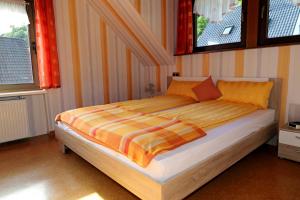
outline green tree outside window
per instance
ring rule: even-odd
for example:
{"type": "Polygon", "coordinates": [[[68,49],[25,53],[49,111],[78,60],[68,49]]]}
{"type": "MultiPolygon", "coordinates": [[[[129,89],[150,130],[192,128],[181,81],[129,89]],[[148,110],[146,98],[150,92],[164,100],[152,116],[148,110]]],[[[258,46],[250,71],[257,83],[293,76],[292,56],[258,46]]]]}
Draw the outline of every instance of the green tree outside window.
{"type": "Polygon", "coordinates": [[[28,31],[27,26],[18,27],[12,26],[11,32],[1,34],[0,36],[2,37],[15,38],[21,39],[25,41],[28,45],[28,31]]]}
{"type": "Polygon", "coordinates": [[[200,35],[201,36],[205,29],[207,25],[209,20],[206,18],[202,16],[197,16],[197,39],[200,35]]]}

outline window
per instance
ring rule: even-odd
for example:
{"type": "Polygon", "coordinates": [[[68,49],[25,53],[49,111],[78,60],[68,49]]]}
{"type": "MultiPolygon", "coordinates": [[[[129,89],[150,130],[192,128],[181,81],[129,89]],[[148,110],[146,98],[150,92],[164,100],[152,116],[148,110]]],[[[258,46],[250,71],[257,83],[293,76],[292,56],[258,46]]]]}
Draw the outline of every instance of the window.
{"type": "Polygon", "coordinates": [[[300,42],[300,8],[299,6],[300,0],[261,0],[261,16],[260,25],[261,23],[260,32],[260,39],[259,41],[260,45],[268,45],[284,43],[284,44],[296,42],[300,42]]]}
{"type": "Polygon", "coordinates": [[[234,27],[233,25],[231,26],[225,27],[224,31],[223,31],[222,35],[230,35],[234,27]]]}
{"type": "Polygon", "coordinates": [[[226,0],[216,1],[212,3],[208,0],[194,0],[194,31],[195,29],[194,38],[194,51],[198,52],[225,49],[240,48],[245,47],[245,34],[246,28],[243,15],[245,14],[247,3],[241,0],[226,0]]]}
{"type": "Polygon", "coordinates": [[[0,23],[0,90],[15,90],[32,89],[37,88],[36,67],[36,54],[33,48],[35,32],[34,29],[34,19],[33,1],[26,1],[26,3],[21,0],[12,1],[0,0],[0,23]]]}

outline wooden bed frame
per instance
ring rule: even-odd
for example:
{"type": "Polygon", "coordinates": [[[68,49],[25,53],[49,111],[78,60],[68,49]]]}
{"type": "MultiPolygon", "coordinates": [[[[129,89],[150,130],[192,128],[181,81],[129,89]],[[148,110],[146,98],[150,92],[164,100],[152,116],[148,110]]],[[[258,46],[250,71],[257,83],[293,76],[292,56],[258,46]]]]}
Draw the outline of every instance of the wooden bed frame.
{"type": "Polygon", "coordinates": [[[274,123],[255,132],[254,132],[245,138],[221,151],[201,162],[182,172],[162,183],[159,183],[124,163],[113,157],[107,155],[91,145],[81,142],[81,140],[65,131],[61,129],[56,125],[55,130],[55,135],[61,144],[62,150],[65,154],[66,149],[69,148],[107,175],[141,199],[152,200],[173,200],[182,199],[190,194],[197,189],[205,184],[224,171],[261,145],[265,143],[277,133],[278,127],[278,120],[280,104],[281,84],[281,79],[269,79],[274,81],[274,87],[270,99],[270,103],[269,107],[276,110],[276,119],[274,123]]]}

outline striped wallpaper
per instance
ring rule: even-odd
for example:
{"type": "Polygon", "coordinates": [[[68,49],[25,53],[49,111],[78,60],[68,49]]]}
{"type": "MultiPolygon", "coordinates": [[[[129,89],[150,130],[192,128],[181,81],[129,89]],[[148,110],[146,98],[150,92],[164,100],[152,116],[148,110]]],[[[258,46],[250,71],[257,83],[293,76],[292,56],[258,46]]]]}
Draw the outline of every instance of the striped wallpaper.
{"type": "Polygon", "coordinates": [[[177,58],[177,62],[181,66],[176,68],[184,76],[193,76],[193,77],[209,75],[224,77],[261,77],[282,78],[283,82],[281,101],[281,125],[285,122],[287,118],[288,105],[291,103],[300,103],[300,94],[297,90],[297,86],[300,85],[300,79],[298,78],[300,70],[300,58],[296,55],[300,55],[300,45],[295,46],[273,47],[272,48],[254,49],[249,50],[225,52],[206,54],[202,54],[182,56],[177,58]]]}
{"type": "MultiPolygon", "coordinates": [[[[101,15],[85,0],[55,0],[55,11],[58,40],[59,57],[61,66],[62,88],[61,87],[62,110],[78,107],[119,101],[138,98],[147,97],[148,95],[144,89],[151,83],[155,84],[158,89],[160,88],[160,66],[145,66],[131,50],[105,21],[101,15]]],[[[147,1],[131,0],[134,6],[142,15],[147,12],[145,6],[147,1]]],[[[161,8],[161,1],[157,1],[150,3],[155,7],[161,8]]],[[[146,16],[149,23],[155,24],[154,19],[151,19],[147,13],[146,16]]]]}
{"type": "MultiPolygon", "coordinates": [[[[295,44],[294,46],[290,46],[266,48],[244,50],[220,52],[205,54],[198,54],[174,57],[175,63],[173,66],[168,66],[167,74],[161,74],[163,80],[165,79],[166,75],[171,75],[173,71],[177,71],[181,73],[182,76],[193,76],[191,77],[214,75],[212,76],[231,77],[259,77],[282,78],[283,84],[281,99],[281,124],[287,121],[288,112],[288,105],[292,103],[300,103],[300,94],[297,89],[300,84],[300,79],[298,78],[300,70],[300,56],[300,46],[295,44]]],[[[148,1],[146,0],[141,2],[147,10],[146,14],[142,15],[159,38],[167,38],[167,49],[170,53],[174,53],[174,46],[176,34],[175,22],[176,20],[176,10],[177,0],[160,0],[148,1]],[[162,9],[157,8],[151,11],[152,7],[150,2],[157,2],[161,1],[161,8],[165,8],[166,12],[158,12],[162,9]],[[160,25],[165,24],[166,30],[160,25]],[[152,20],[151,24],[146,20],[152,20]]],[[[165,84],[161,87],[166,88],[165,84]]],[[[162,84],[166,83],[162,80],[162,84]]],[[[164,45],[163,40],[161,45],[164,45]]]]}
{"type": "MultiPolygon", "coordinates": [[[[51,128],[53,129],[53,119],[56,114],[64,110],[85,106],[141,98],[149,96],[145,89],[150,83],[155,84],[158,95],[160,88],[163,93],[166,89],[166,77],[175,71],[179,71],[184,76],[205,76],[209,75],[220,76],[251,77],[278,77],[283,78],[282,108],[281,123],[286,120],[288,104],[300,102],[300,95],[297,88],[300,82],[296,75],[300,73],[300,46],[292,46],[267,48],[192,55],[173,57],[173,64],[168,66],[146,66],[142,60],[130,49],[114,29],[107,24],[101,15],[89,4],[90,0],[54,0],[60,68],[62,84],[62,88],[50,91],[47,101],[51,115],[49,119],[52,124],[51,128]]],[[[129,0],[137,10],[144,21],[156,36],[166,50],[171,56],[174,51],[174,43],[176,36],[175,26],[176,14],[176,0],[129,0]]]]}

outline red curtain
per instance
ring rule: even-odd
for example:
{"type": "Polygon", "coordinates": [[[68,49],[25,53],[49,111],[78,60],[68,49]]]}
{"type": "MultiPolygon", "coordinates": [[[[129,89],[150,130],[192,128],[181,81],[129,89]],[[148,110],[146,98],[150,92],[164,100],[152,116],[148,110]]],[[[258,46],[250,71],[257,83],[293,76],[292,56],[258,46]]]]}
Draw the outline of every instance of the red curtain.
{"type": "Polygon", "coordinates": [[[193,11],[192,0],[179,0],[178,4],[178,8],[177,29],[177,37],[176,54],[185,54],[192,53],[193,51],[193,11]]]}
{"type": "Polygon", "coordinates": [[[59,64],[58,59],[56,37],[55,22],[53,4],[53,0],[34,0],[35,14],[36,36],[37,57],[38,61],[38,67],[40,86],[43,89],[56,88],[60,87],[60,81],[59,64]]]}

